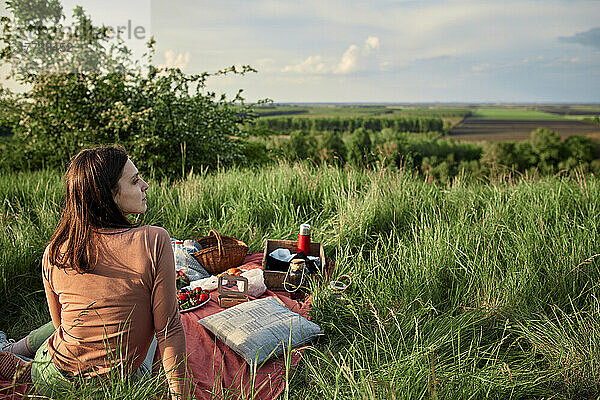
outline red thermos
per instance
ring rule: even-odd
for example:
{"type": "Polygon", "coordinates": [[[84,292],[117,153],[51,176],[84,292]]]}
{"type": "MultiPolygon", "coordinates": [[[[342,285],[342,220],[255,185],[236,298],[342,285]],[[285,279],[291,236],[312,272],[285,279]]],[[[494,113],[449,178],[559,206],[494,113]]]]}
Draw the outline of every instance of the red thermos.
{"type": "Polygon", "coordinates": [[[299,236],[298,234],[297,252],[304,252],[307,256],[310,255],[310,226],[307,224],[301,224],[300,229],[299,236]]]}

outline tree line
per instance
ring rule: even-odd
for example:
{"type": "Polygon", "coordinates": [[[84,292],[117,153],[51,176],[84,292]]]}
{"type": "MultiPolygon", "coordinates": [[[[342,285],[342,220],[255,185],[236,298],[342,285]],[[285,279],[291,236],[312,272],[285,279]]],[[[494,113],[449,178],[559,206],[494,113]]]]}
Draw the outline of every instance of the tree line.
{"type": "Polygon", "coordinates": [[[254,127],[255,131],[264,132],[268,132],[272,134],[283,133],[288,133],[296,130],[318,132],[333,131],[337,131],[341,133],[351,133],[360,128],[372,131],[379,131],[383,129],[391,129],[397,132],[410,132],[414,133],[435,132],[444,132],[444,123],[441,118],[433,117],[387,117],[383,118],[373,117],[317,117],[313,118],[303,117],[280,117],[260,118],[254,122],[254,127]]]}
{"type": "Polygon", "coordinates": [[[576,172],[600,174],[600,146],[590,138],[582,136],[572,136],[562,141],[556,132],[543,128],[532,131],[529,140],[518,142],[477,143],[456,141],[438,134],[412,134],[404,132],[396,132],[388,128],[380,131],[371,131],[360,128],[349,134],[342,134],[336,131],[320,132],[293,131],[289,136],[276,136],[257,138],[252,142],[255,150],[250,157],[257,166],[281,158],[292,161],[310,162],[341,167],[370,168],[383,167],[410,171],[435,182],[448,183],[458,175],[472,179],[486,179],[499,173],[518,175],[541,176],[576,172]]]}

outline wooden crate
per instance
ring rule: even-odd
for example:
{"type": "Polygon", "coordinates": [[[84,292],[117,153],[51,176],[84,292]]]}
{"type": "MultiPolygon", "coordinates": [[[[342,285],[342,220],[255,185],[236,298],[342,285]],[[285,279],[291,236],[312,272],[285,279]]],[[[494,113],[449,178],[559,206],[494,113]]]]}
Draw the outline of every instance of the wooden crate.
{"type": "MultiPolygon", "coordinates": [[[[285,240],[277,240],[267,239],[265,242],[262,265],[264,273],[265,284],[269,290],[276,291],[286,291],[283,284],[286,272],[266,270],[267,255],[278,248],[288,249],[294,255],[297,251],[297,241],[285,240]]],[[[325,266],[325,261],[324,250],[322,244],[318,242],[311,242],[310,249],[310,256],[319,256],[321,263],[321,271],[325,266]]],[[[292,285],[298,285],[301,281],[288,278],[288,282],[292,285]]],[[[307,281],[306,276],[303,282],[307,281]]]]}

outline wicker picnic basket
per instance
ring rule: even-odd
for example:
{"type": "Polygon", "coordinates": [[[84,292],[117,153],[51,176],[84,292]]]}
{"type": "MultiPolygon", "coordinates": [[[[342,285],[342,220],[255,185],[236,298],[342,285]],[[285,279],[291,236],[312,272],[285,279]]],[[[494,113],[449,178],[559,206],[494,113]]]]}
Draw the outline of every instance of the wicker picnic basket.
{"type": "Polygon", "coordinates": [[[248,251],[248,246],[243,242],[234,238],[226,236],[221,236],[216,230],[209,230],[209,236],[198,238],[197,242],[204,248],[192,254],[195,259],[210,273],[214,275],[222,272],[230,268],[238,266],[242,264],[248,251]]]}

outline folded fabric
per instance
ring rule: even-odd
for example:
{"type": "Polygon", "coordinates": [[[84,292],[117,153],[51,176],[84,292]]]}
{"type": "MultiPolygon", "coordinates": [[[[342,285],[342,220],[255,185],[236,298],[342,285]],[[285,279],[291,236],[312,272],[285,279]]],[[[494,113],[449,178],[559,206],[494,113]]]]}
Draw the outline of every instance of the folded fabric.
{"type": "MultiPolygon", "coordinates": [[[[248,294],[253,297],[258,297],[262,295],[267,289],[264,279],[264,273],[262,269],[252,269],[242,273],[241,276],[248,279],[248,294]]],[[[239,286],[239,290],[244,292],[244,283],[240,281],[239,286]]]]}
{"type": "MultiPolygon", "coordinates": [[[[191,254],[197,251],[195,246],[184,246],[181,247],[174,246],[175,266],[175,271],[181,270],[185,273],[191,281],[206,278],[211,276],[195,258],[191,254]]],[[[177,239],[171,239],[172,243],[177,239]]],[[[192,242],[198,243],[194,241],[188,241],[192,242]]]]}
{"type": "Polygon", "coordinates": [[[183,246],[185,250],[191,253],[193,253],[203,249],[202,245],[196,241],[194,240],[188,239],[183,242],[183,246]]]}
{"type": "Polygon", "coordinates": [[[307,344],[321,334],[321,330],[319,326],[285,307],[272,297],[268,297],[243,303],[218,313],[202,318],[198,322],[213,333],[217,337],[238,354],[250,365],[261,365],[272,356],[278,356],[291,349],[307,344]]]}
{"type": "Polygon", "coordinates": [[[211,276],[211,274],[207,272],[199,262],[190,254],[186,252],[185,257],[185,265],[189,268],[193,269],[194,270],[198,273],[198,279],[201,279],[206,278],[211,276]]]}
{"type": "Polygon", "coordinates": [[[199,287],[203,290],[208,291],[212,291],[218,288],[218,278],[215,276],[209,276],[209,277],[202,279],[197,280],[190,283],[190,288],[193,289],[199,287]]]}

